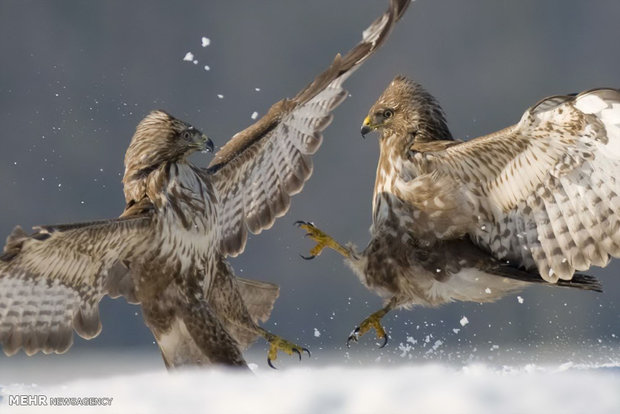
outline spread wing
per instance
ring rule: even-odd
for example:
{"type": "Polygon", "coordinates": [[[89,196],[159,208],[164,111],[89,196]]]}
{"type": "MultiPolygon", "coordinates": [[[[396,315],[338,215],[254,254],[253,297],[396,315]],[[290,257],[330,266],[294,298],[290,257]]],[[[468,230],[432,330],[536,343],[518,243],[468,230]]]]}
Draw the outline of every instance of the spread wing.
{"type": "Polygon", "coordinates": [[[122,294],[131,302],[135,302],[133,286],[128,270],[121,262],[128,251],[138,249],[143,246],[151,225],[151,216],[144,215],[136,217],[78,224],[39,227],[34,234],[28,235],[18,226],[8,238],[4,251],[0,258],[0,343],[7,355],[12,355],[22,347],[29,356],[41,350],[45,353],[66,351],[73,342],[72,328],[83,338],[92,338],[101,331],[98,309],[98,303],[105,293],[115,298],[122,294]]]}
{"type": "Polygon", "coordinates": [[[235,135],[216,155],[206,172],[212,175],[211,179],[217,192],[219,202],[218,213],[222,252],[233,256],[243,251],[247,238],[247,229],[255,234],[273,225],[275,218],[285,214],[290,204],[290,196],[299,192],[312,172],[311,155],[317,151],[322,141],[322,132],[332,120],[331,111],[345,99],[347,93],[342,87],[343,83],[386,39],[396,23],[408,6],[411,0],[390,0],[389,9],[363,32],[363,40],[344,56],[337,55],[330,66],[292,99],[285,99],[273,105],[265,116],[249,127],[235,135]]]}
{"type": "Polygon", "coordinates": [[[550,282],[571,278],[575,270],[586,270],[592,265],[605,266],[611,256],[620,256],[620,143],[620,90],[598,89],[571,96],[558,96],[545,99],[527,111],[518,124],[493,134],[449,147],[442,151],[429,153],[413,162],[428,162],[431,170],[450,176],[457,182],[472,211],[472,224],[468,232],[474,241],[493,253],[495,257],[508,260],[530,269],[537,268],[542,277],[550,282]]]}

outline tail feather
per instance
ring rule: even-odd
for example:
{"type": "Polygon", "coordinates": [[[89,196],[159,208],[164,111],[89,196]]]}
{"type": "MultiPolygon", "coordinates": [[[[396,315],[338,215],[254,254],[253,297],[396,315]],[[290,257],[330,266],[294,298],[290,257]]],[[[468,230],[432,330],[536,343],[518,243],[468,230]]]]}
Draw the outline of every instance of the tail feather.
{"type": "MultiPolygon", "coordinates": [[[[279,295],[279,287],[275,284],[235,277],[237,288],[253,322],[257,324],[260,322],[266,322],[269,318],[273,309],[274,303],[279,295]]],[[[226,323],[225,325],[228,332],[232,335],[239,345],[240,349],[247,349],[258,337],[258,333],[233,323],[226,323]]]]}
{"type": "Polygon", "coordinates": [[[266,322],[269,318],[273,309],[274,304],[279,295],[279,286],[271,283],[241,278],[237,277],[237,286],[245,304],[252,318],[255,323],[266,322]]]}
{"type": "Polygon", "coordinates": [[[599,280],[593,276],[581,273],[577,273],[573,274],[572,279],[568,280],[559,279],[556,283],[552,283],[545,280],[537,273],[533,273],[507,265],[497,266],[488,272],[508,278],[533,283],[538,283],[550,286],[555,286],[602,292],[602,286],[599,280]]]}
{"type": "Polygon", "coordinates": [[[590,290],[598,292],[603,292],[602,285],[598,279],[593,276],[585,274],[579,273],[575,273],[571,280],[558,280],[557,285],[562,287],[566,287],[575,288],[586,290],[590,290]]]}

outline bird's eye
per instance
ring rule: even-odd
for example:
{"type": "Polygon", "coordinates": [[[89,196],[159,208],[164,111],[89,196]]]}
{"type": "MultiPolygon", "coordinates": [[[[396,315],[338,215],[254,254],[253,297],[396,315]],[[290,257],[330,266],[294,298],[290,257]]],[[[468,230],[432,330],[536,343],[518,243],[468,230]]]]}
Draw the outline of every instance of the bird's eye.
{"type": "Polygon", "coordinates": [[[191,132],[189,130],[185,130],[187,131],[184,131],[182,136],[183,136],[184,139],[189,141],[190,139],[191,141],[192,136],[191,132]]]}
{"type": "Polygon", "coordinates": [[[386,109],[385,111],[384,109],[383,115],[384,119],[387,119],[392,117],[393,115],[393,111],[390,109],[386,109]]]}

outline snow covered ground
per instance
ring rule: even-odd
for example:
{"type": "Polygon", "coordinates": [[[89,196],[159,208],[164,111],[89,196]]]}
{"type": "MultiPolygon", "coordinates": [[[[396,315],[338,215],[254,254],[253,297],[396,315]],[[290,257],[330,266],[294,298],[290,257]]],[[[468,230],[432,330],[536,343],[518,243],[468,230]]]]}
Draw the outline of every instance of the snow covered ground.
{"type": "Polygon", "coordinates": [[[281,358],[282,369],[274,372],[263,363],[251,363],[254,373],[225,370],[189,370],[166,373],[153,358],[113,357],[108,358],[78,358],[73,366],[56,363],[39,365],[38,374],[16,371],[16,365],[29,366],[20,361],[4,364],[12,359],[3,359],[3,366],[13,372],[18,381],[13,383],[4,375],[0,375],[0,413],[168,413],[177,412],[200,413],[293,413],[297,414],[314,413],[540,413],[620,413],[620,362],[581,364],[567,362],[562,364],[505,366],[495,363],[477,363],[458,365],[442,362],[400,364],[393,366],[371,363],[356,368],[337,363],[317,364],[307,360],[298,367],[281,358]],[[102,398],[98,403],[111,403],[104,406],[51,406],[52,398],[102,398]],[[43,406],[17,406],[8,404],[23,395],[33,401],[42,396],[43,406]],[[28,382],[25,378],[35,379],[37,383],[28,382]]]}

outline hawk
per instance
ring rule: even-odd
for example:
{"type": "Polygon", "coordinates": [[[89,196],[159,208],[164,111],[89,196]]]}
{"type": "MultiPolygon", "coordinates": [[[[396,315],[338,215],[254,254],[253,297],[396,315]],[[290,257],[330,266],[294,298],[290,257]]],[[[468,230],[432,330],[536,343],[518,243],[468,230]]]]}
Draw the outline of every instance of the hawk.
{"type": "Polygon", "coordinates": [[[620,132],[620,91],[615,89],[597,89],[574,95],[548,97],[528,109],[517,124],[494,133],[464,142],[453,139],[439,103],[418,84],[399,75],[393,80],[370,110],[361,129],[362,135],[378,130],[380,151],[373,197],[373,218],[370,243],[361,253],[351,245],[343,246],[309,223],[298,222],[318,243],[311,252],[311,259],[327,247],[337,250],[365,285],[386,298],[386,305],[362,322],[350,335],[347,344],[374,327],[385,346],[388,338],[379,320],[392,309],[415,305],[436,306],[454,300],[488,302],[533,284],[601,291],[601,286],[593,277],[575,272],[588,270],[592,265],[605,266],[611,258],[620,256],[620,132]]]}
{"type": "Polygon", "coordinates": [[[365,30],[361,42],[344,56],[337,55],[331,65],[293,98],[282,100],[273,105],[265,116],[235,136],[216,153],[208,168],[202,169],[191,164],[187,158],[192,152],[213,149],[213,143],[197,129],[163,111],[152,111],[138,126],[125,155],[124,190],[127,208],[119,218],[94,222],[36,227],[34,234],[26,234],[19,226],[10,235],[0,259],[0,342],[6,354],[12,355],[22,347],[29,356],[39,351],[63,353],[72,345],[73,329],[84,338],[92,338],[101,331],[97,304],[104,295],[125,297],[128,301],[141,304],[145,322],[154,334],[167,367],[217,363],[235,366],[246,366],[241,351],[260,335],[269,342],[268,363],[276,359],[278,350],[300,355],[307,350],[262,329],[257,323],[268,318],[278,293],[276,285],[236,278],[226,257],[239,255],[244,249],[248,231],[256,234],[269,227],[288,210],[291,196],[299,192],[312,172],[312,156],[321,144],[323,131],[332,119],[331,111],[348,95],[341,85],[385,40],[408,6],[410,0],[390,0],[389,9],[365,30]]]}

